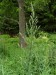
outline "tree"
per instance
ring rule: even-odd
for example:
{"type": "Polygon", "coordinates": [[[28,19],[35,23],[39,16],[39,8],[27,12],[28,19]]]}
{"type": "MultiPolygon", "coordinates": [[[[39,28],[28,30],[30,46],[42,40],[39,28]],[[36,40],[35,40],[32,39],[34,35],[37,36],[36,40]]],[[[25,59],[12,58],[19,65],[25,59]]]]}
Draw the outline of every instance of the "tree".
{"type": "Polygon", "coordinates": [[[18,8],[17,1],[13,2],[12,0],[1,0],[0,5],[0,32],[3,33],[11,35],[9,36],[13,36],[17,34],[18,34],[19,30],[18,21],[18,12],[19,12],[18,8]],[[15,4],[16,4],[16,5],[15,6],[15,4]]]}
{"type": "Polygon", "coordinates": [[[16,0],[18,1],[19,9],[19,38],[20,42],[19,43],[21,47],[25,47],[26,46],[25,37],[25,25],[26,21],[25,23],[25,18],[24,5],[24,0],[16,0]]]}

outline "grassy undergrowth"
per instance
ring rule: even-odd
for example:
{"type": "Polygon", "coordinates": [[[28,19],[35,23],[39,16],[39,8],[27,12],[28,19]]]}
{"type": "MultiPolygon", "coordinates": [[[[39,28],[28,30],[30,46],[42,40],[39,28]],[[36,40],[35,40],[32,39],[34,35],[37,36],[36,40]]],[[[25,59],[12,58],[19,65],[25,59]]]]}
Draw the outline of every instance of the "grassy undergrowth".
{"type": "Polygon", "coordinates": [[[0,75],[56,75],[56,34],[51,34],[47,37],[46,35],[46,37],[44,36],[37,38],[37,39],[33,37],[34,38],[27,38],[27,40],[28,46],[25,48],[20,48],[18,45],[18,39],[19,41],[18,37],[11,38],[9,35],[0,35],[0,75]]]}

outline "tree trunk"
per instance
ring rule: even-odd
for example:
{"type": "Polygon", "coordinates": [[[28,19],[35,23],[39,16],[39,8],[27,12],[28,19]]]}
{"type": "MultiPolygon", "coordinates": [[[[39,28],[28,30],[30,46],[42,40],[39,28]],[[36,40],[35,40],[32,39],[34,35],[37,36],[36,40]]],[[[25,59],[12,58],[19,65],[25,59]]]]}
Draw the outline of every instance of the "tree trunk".
{"type": "Polygon", "coordinates": [[[24,0],[18,0],[19,10],[19,38],[20,42],[19,43],[21,47],[25,47],[26,46],[25,37],[25,22],[26,24],[25,19],[24,6],[24,0]]]}

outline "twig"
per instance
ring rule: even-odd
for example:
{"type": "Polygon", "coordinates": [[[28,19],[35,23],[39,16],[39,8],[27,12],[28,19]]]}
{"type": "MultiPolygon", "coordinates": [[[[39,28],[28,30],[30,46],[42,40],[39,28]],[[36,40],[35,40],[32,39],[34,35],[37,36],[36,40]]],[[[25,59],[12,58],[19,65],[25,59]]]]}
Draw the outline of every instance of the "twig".
{"type": "Polygon", "coordinates": [[[5,16],[3,17],[4,16],[0,16],[0,18],[2,18],[10,20],[15,22],[19,24],[19,21],[16,20],[12,18],[9,18],[5,16]]]}

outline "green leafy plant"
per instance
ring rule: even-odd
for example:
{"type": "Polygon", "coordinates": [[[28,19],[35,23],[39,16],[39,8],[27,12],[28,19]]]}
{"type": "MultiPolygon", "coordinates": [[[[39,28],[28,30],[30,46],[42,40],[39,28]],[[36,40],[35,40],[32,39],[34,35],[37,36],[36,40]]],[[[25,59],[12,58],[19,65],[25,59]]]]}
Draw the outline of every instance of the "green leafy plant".
{"type": "Polygon", "coordinates": [[[38,35],[38,31],[40,27],[39,25],[39,27],[37,26],[38,18],[35,14],[34,8],[32,2],[31,5],[31,13],[30,17],[29,22],[30,23],[26,24],[26,32],[28,36],[32,36],[32,37],[36,35],[38,35]]]}

